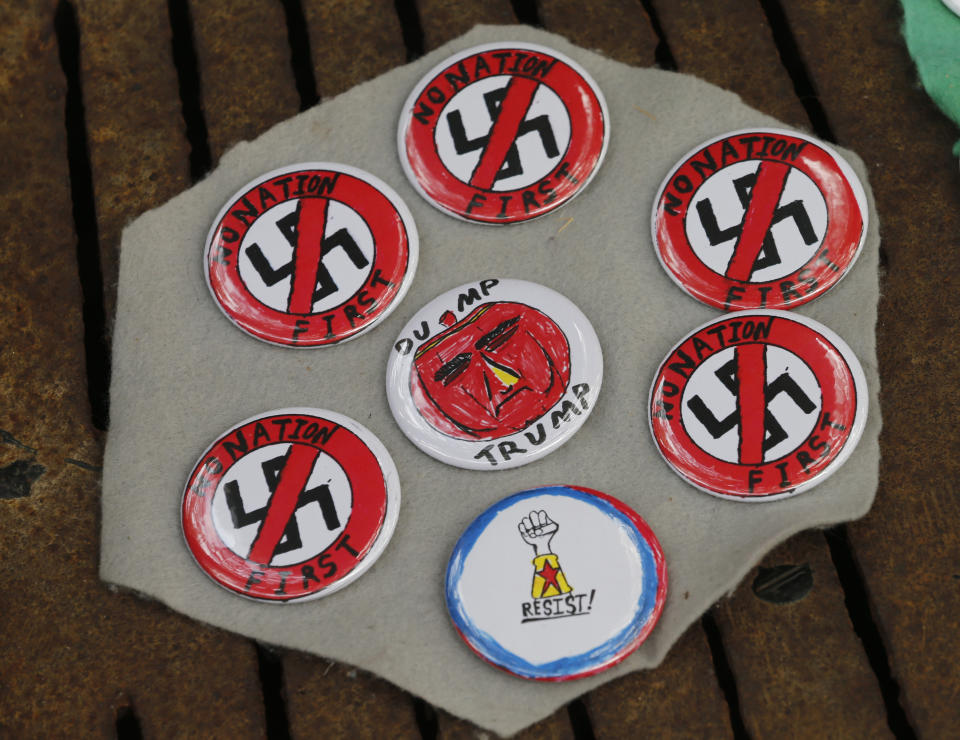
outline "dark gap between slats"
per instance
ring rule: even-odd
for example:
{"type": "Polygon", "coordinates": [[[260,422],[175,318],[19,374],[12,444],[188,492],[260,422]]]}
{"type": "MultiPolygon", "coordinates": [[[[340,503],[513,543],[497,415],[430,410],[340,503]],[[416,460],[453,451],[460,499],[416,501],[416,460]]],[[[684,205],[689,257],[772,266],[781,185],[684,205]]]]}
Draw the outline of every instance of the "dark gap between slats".
{"type": "Polygon", "coordinates": [[[592,724],[586,704],[582,699],[577,699],[567,704],[567,709],[575,740],[595,740],[596,736],[594,732],[592,724]]]}
{"type": "Polygon", "coordinates": [[[425,47],[424,36],[415,0],[395,0],[395,8],[401,28],[402,36],[407,53],[406,57],[408,62],[415,60],[424,54],[425,47]]]}
{"type": "Polygon", "coordinates": [[[542,28],[543,26],[538,13],[536,0],[510,0],[517,20],[521,23],[535,27],[542,28]]]}
{"type": "Polygon", "coordinates": [[[266,737],[270,740],[290,740],[290,732],[285,700],[283,694],[283,668],[281,658],[270,650],[259,643],[255,643],[259,674],[264,704],[266,731],[266,737]]]}
{"type": "Polygon", "coordinates": [[[117,740],[142,740],[143,734],[139,720],[130,704],[125,704],[117,708],[116,715],[115,729],[117,740]]]}
{"type": "MultiPolygon", "coordinates": [[[[899,700],[900,689],[890,670],[888,656],[880,631],[869,608],[867,589],[862,573],[856,563],[845,527],[841,525],[825,532],[834,565],[844,593],[847,611],[856,633],[861,641],[879,685],[887,714],[888,725],[897,738],[916,738],[915,733],[899,700]]],[[[811,76],[804,62],[787,17],[779,0],[758,0],[768,21],[783,65],[791,78],[796,93],[805,110],[816,135],[829,142],[837,142],[826,112],[819,99],[811,76]]],[[[881,265],[886,270],[887,254],[881,250],[881,265]]]]}
{"type": "MultiPolygon", "coordinates": [[[[728,660],[720,631],[711,613],[707,611],[701,619],[701,625],[706,635],[717,681],[727,705],[731,727],[736,740],[746,740],[750,737],[742,717],[736,681],[728,660]]],[[[641,0],[641,4],[649,19],[651,27],[658,40],[654,60],[657,66],[667,71],[677,71],[678,66],[652,0],[641,0]]]]}
{"type": "Polygon", "coordinates": [[[422,699],[414,697],[413,702],[415,720],[423,740],[434,740],[438,737],[439,727],[438,717],[435,709],[429,704],[422,699]]]}
{"type": "Polygon", "coordinates": [[[741,711],[738,691],[734,675],[724,648],[721,633],[711,612],[706,612],[701,619],[701,625],[706,635],[719,687],[725,698],[728,707],[730,723],[735,740],[748,740],[750,736],[746,728],[741,711]]]}
{"type": "Polygon", "coordinates": [[[900,701],[900,686],[891,673],[887,651],[876,623],[870,610],[868,594],[863,576],[857,563],[844,525],[839,525],[823,532],[845,596],[845,604],[855,632],[861,640],[871,667],[877,678],[887,714],[888,725],[896,738],[913,739],[917,736],[900,701]]]}
{"type": "Polygon", "coordinates": [[[815,134],[828,142],[835,142],[836,140],[825,111],[821,104],[811,77],[804,62],[794,35],[779,0],[758,0],[767,19],[782,63],[791,79],[797,96],[804,108],[815,134]]]}
{"type": "Polygon", "coordinates": [[[676,61],[659,20],[659,17],[652,0],[641,0],[641,4],[649,19],[650,25],[658,40],[654,53],[654,61],[659,68],[670,71],[676,71],[678,67],[676,61]]]}
{"type": "Polygon", "coordinates": [[[288,32],[288,40],[291,51],[291,63],[296,86],[300,99],[300,111],[306,110],[319,102],[319,98],[313,66],[308,27],[300,0],[282,0],[288,32]]]}
{"type": "Polygon", "coordinates": [[[60,62],[66,79],[65,122],[73,218],[76,235],[76,255],[82,298],[82,311],[87,387],[92,423],[99,430],[107,429],[109,409],[110,354],[106,338],[106,323],[97,221],[80,74],[80,51],[79,30],[75,10],[69,2],[62,0],[57,7],[54,20],[60,62]]]}
{"type": "Polygon", "coordinates": [[[208,138],[208,132],[203,111],[198,61],[194,45],[191,19],[187,0],[168,0],[168,10],[171,27],[173,59],[177,74],[182,113],[186,130],[186,135],[190,148],[190,169],[191,177],[194,182],[198,181],[211,169],[212,159],[208,138]]]}

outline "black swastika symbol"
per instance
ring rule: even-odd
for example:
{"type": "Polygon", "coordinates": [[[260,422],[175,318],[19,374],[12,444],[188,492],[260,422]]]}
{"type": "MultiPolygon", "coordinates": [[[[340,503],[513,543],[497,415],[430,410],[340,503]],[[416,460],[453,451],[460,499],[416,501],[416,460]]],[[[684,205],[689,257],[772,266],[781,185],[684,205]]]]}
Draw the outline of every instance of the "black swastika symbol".
{"type": "MultiPolygon", "coordinates": [[[[802,200],[794,200],[775,209],[769,225],[763,238],[762,247],[753,264],[749,274],[781,263],[781,258],[771,231],[774,225],[788,218],[792,218],[805,244],[810,245],[816,242],[818,238],[802,200]]],[[[739,223],[724,229],[720,228],[710,198],[704,198],[696,204],[696,209],[705,233],[712,247],[740,236],[750,207],[753,188],[758,178],[758,173],[752,173],[735,179],[733,183],[737,196],[744,209],[744,217],[739,223]]]]}
{"type": "MultiPolygon", "coordinates": [[[[284,529],[283,535],[276,546],[271,557],[299,549],[303,545],[296,519],[296,511],[314,502],[319,504],[326,528],[331,531],[338,529],[341,525],[331,493],[327,484],[323,484],[317,487],[301,491],[297,499],[296,507],[284,529]]],[[[233,480],[224,484],[225,497],[233,525],[237,529],[253,524],[263,522],[270,507],[270,501],[260,508],[246,512],[237,481],[233,480]]],[[[289,456],[289,450],[287,454],[265,461],[261,466],[271,496],[275,493],[281,474],[289,456]]]]}
{"type": "MultiPolygon", "coordinates": [[[[546,114],[542,114],[531,119],[522,121],[519,126],[502,165],[493,182],[524,173],[516,143],[520,137],[533,132],[538,134],[547,157],[557,157],[560,153],[552,127],[546,114]]],[[[482,96],[491,120],[491,128],[486,135],[468,140],[460,111],[454,110],[447,114],[446,119],[449,126],[455,150],[459,155],[473,151],[486,149],[493,126],[500,114],[502,103],[506,95],[508,86],[488,92],[482,96]]]]}
{"type": "MultiPolygon", "coordinates": [[[[319,262],[317,266],[317,286],[312,299],[315,302],[335,293],[338,289],[338,285],[323,263],[324,257],[338,247],[342,248],[355,267],[359,269],[367,266],[369,261],[346,228],[341,228],[333,234],[322,239],[319,262]]],[[[246,254],[254,268],[268,287],[272,286],[287,277],[292,276],[295,268],[295,259],[275,269],[269,262],[258,244],[254,243],[246,248],[246,254]]],[[[277,221],[276,226],[292,248],[297,249],[298,227],[301,209],[297,209],[277,221]]]]}
{"type": "MultiPolygon", "coordinates": [[[[763,386],[764,408],[762,419],[764,429],[763,452],[768,451],[787,438],[787,434],[769,409],[769,404],[782,393],[786,393],[803,413],[808,414],[816,410],[816,405],[787,372],[783,372],[773,381],[763,386]]],[[[741,412],[739,406],[722,420],[718,420],[714,414],[699,395],[695,395],[688,402],[688,407],[713,438],[717,440],[730,430],[742,423],[741,412]]],[[[737,356],[715,371],[715,377],[736,397],[740,397],[737,356]]]]}

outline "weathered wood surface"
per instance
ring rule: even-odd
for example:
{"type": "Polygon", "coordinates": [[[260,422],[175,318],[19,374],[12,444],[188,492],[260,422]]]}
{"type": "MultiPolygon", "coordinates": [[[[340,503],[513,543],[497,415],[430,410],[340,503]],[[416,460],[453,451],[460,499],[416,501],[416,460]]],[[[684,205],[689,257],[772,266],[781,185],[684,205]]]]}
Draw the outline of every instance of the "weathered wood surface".
{"type": "Polygon", "coordinates": [[[812,589],[794,603],[773,603],[755,594],[756,571],[710,616],[716,638],[693,626],[659,669],[615,680],[522,733],[526,738],[619,737],[656,729],[682,736],[780,735],[881,736],[890,730],[948,737],[960,728],[959,639],[953,623],[960,607],[960,504],[955,496],[958,388],[957,279],[960,179],[948,151],[957,133],[919,89],[898,30],[900,15],[896,0],[845,3],[615,0],[584,5],[563,0],[460,4],[451,0],[257,3],[172,0],[121,4],[80,1],[71,4],[47,2],[2,12],[0,97],[7,111],[0,179],[5,211],[0,259],[9,288],[0,295],[3,397],[0,419],[0,554],[7,579],[0,600],[6,635],[0,647],[0,734],[110,736],[137,723],[145,735],[427,737],[472,737],[478,730],[361,671],[291,652],[279,653],[282,678],[264,670],[247,640],[204,627],[130,595],[111,593],[97,581],[98,472],[103,438],[90,421],[77,248],[99,251],[103,288],[85,283],[88,299],[102,300],[108,332],[115,301],[119,237],[124,223],[179,192],[237,141],[254,137],[305,105],[330,97],[455,37],[476,23],[536,22],[582,45],[635,65],[672,65],[739,93],[752,106],[857,150],[870,167],[888,261],[878,330],[885,420],[880,494],[873,512],[830,546],[820,533],[801,534],[769,555],[760,567],[795,566],[786,581],[812,573],[812,589]],[[85,182],[82,155],[68,162],[65,76],[59,60],[74,12],[79,33],[79,75],[85,108],[68,123],[74,136],[85,123],[89,171],[85,182]],[[797,75],[808,74],[817,98],[797,96],[797,75]],[[850,603],[861,577],[870,608],[850,603]],[[83,201],[71,196],[70,177],[91,204],[84,222],[83,201]],[[846,553],[856,565],[837,571],[834,561],[846,553]],[[860,638],[879,626],[878,645],[860,638]],[[196,69],[184,62],[184,50],[196,55],[196,69]]]}
{"type": "Polygon", "coordinates": [[[901,17],[898,3],[890,0],[836,4],[822,1],[811,3],[789,0],[783,4],[837,140],[859,152],[869,166],[888,260],[878,326],[878,345],[883,397],[881,484],[875,507],[863,521],[850,524],[849,534],[889,656],[892,674],[902,690],[900,700],[917,731],[928,738],[956,735],[960,726],[957,616],[960,612],[960,505],[957,482],[960,471],[956,420],[960,411],[960,355],[956,338],[960,317],[960,214],[960,176],[951,149],[959,134],[920,89],[898,30],[901,17]]]}

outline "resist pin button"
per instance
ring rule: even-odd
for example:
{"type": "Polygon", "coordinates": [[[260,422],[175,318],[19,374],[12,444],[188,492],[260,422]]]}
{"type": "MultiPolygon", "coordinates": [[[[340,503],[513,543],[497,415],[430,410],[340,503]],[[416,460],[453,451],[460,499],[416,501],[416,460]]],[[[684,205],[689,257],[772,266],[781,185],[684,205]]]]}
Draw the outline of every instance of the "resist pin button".
{"type": "Polygon", "coordinates": [[[660,616],[666,599],[667,575],[664,556],[656,537],[640,516],[623,502],[600,492],[574,486],[550,486],[520,492],[498,502],[473,521],[455,545],[446,574],[446,602],[454,626],[473,651],[497,667],[520,677],[545,681],[559,681],[591,676],[623,660],[645,640],[660,616]]]}
{"type": "Polygon", "coordinates": [[[849,164],[826,144],[792,131],[773,129],[750,129],[726,134],[704,143],[683,157],[662,183],[651,214],[652,237],[659,260],[670,277],[688,294],[712,307],[728,310],[763,308],[791,308],[809,302],[838,282],[857,259],[866,235],[868,211],[864,189],[849,164]]]}
{"type": "Polygon", "coordinates": [[[403,106],[398,127],[398,146],[401,163],[412,184],[431,204],[450,215],[476,223],[499,224],[522,222],[551,212],[581,192],[596,173],[605,154],[609,138],[609,117],[603,95],[588,73],[574,61],[549,48],[523,43],[505,42],[472,48],[449,58],[428,72],[417,84],[403,106]]]}
{"type": "Polygon", "coordinates": [[[397,194],[381,180],[361,170],[341,164],[304,163],[275,170],[246,185],[231,198],[218,215],[208,236],[203,265],[208,286],[221,311],[237,326],[254,337],[275,344],[294,347],[320,347],[347,341],[373,328],[393,310],[405,294],[416,270],[419,238],[410,212],[397,194]]]}
{"type": "Polygon", "coordinates": [[[186,483],[181,506],[183,532],[188,549],[201,569],[219,585],[242,596],[269,602],[305,601],[330,594],[348,585],[374,564],[392,536],[399,512],[400,492],[397,472],[387,450],[369,430],[352,420],[335,412],[293,407],[250,418],[227,431],[202,454],[186,483]]]}
{"type": "Polygon", "coordinates": [[[485,279],[447,291],[423,307],[404,328],[389,356],[386,379],[387,397],[395,419],[408,438],[426,453],[453,466],[482,470],[512,468],[537,460],[561,446],[583,425],[596,402],[604,370],[599,341],[588,319],[568,298],[544,286],[520,280],[485,279]]]}
{"type": "Polygon", "coordinates": [[[847,460],[861,437],[867,417],[868,396],[862,366],[846,343],[827,327],[801,315],[767,310],[732,313],[695,329],[671,350],[657,372],[649,398],[650,426],[659,451],[674,470],[694,486],[719,497],[743,501],[768,501],[795,495],[822,482],[847,460]]]}

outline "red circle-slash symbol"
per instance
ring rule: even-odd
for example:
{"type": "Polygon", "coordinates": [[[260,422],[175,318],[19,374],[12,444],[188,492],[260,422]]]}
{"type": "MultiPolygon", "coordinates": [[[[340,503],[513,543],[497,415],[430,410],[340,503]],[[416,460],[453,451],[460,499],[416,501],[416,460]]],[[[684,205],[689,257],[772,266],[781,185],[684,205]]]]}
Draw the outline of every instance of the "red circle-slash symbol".
{"type": "Polygon", "coordinates": [[[584,71],[572,62],[543,47],[494,45],[475,49],[446,62],[426,76],[408,99],[400,125],[400,153],[411,182],[435,205],[454,216],[481,223],[508,223],[526,221],[555,209],[579,193],[596,172],[605,153],[609,124],[602,95],[584,71]]]}
{"type": "Polygon", "coordinates": [[[367,330],[384,317],[406,289],[416,262],[416,236],[412,222],[405,218],[400,206],[379,182],[351,168],[306,168],[280,169],[248,187],[229,201],[210,233],[205,261],[208,284],[220,307],[235,324],[259,339],[289,346],[309,347],[328,345],[348,340],[367,330]]]}
{"type": "Polygon", "coordinates": [[[440,334],[421,345],[415,355],[411,389],[418,412],[436,429],[457,439],[482,440],[495,439],[523,430],[560,400],[566,390],[570,377],[570,351],[568,341],[559,326],[545,314],[524,304],[513,302],[492,302],[479,307],[440,334]]]}
{"type": "Polygon", "coordinates": [[[784,131],[760,129],[732,133],[707,143],[687,156],[668,176],[661,187],[653,212],[653,236],[659,259],[672,278],[689,294],[713,307],[729,310],[760,308],[789,308],[807,303],[839,281],[860,253],[866,228],[866,204],[854,171],[835,154],[809,137],[784,131]]]}
{"type": "Polygon", "coordinates": [[[818,483],[838,458],[850,453],[847,444],[856,445],[865,405],[848,358],[828,338],[808,324],[779,313],[742,313],[709,323],[683,340],[660,366],[651,391],[649,412],[653,436],[666,461],[691,483],[711,493],[741,499],[760,499],[790,495],[818,483]]]}
{"type": "Polygon", "coordinates": [[[271,601],[287,601],[320,595],[359,567],[382,532],[386,516],[388,495],[383,471],[375,454],[355,432],[330,420],[301,413],[280,413],[253,419],[233,429],[215,442],[197,463],[187,483],[182,504],[183,531],[189,549],[200,567],[221,586],[247,597],[271,601]]]}

